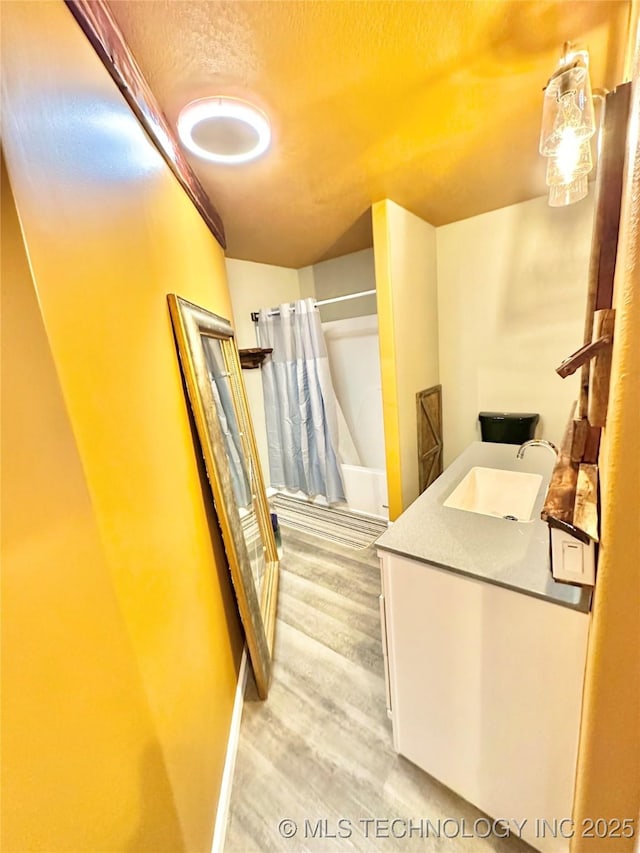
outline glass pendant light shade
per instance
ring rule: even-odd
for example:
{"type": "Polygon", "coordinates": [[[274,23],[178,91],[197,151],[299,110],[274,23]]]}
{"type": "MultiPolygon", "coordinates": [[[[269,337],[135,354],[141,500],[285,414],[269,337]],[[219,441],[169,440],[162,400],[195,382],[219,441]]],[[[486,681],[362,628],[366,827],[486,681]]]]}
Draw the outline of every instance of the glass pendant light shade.
{"type": "Polygon", "coordinates": [[[588,69],[588,55],[585,50],[570,56],[570,64],[561,66],[550,79],[545,90],[543,106],[543,115],[539,150],[545,156],[554,156],[562,146],[570,147],[589,139],[595,132],[595,118],[588,69]]]}
{"type": "Polygon", "coordinates": [[[547,158],[546,182],[548,186],[557,186],[563,184],[569,184],[578,178],[589,175],[593,167],[591,151],[591,141],[587,139],[581,143],[575,140],[569,141],[565,140],[560,146],[557,154],[547,158]]]}
{"type": "Polygon", "coordinates": [[[586,176],[582,176],[568,184],[550,185],[548,204],[553,207],[558,207],[570,205],[586,197],[588,193],[588,181],[586,176]]]}

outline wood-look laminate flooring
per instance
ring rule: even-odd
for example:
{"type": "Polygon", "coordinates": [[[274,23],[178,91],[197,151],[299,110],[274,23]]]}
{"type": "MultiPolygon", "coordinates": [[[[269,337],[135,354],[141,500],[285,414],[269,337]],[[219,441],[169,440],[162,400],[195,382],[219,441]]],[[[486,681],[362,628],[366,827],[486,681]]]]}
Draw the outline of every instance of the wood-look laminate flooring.
{"type": "Polygon", "coordinates": [[[415,850],[451,853],[531,853],[532,848],[515,837],[477,837],[486,833],[486,822],[479,823],[474,837],[474,822],[485,815],[393,751],[391,725],[387,717],[379,613],[380,574],[374,548],[357,551],[283,527],[284,556],[282,561],[273,678],[267,702],[258,701],[251,676],[247,684],[224,853],[324,851],[415,850]],[[441,828],[441,838],[435,837],[425,821],[441,828]],[[287,820],[295,822],[296,832],[290,839],[281,834],[293,831],[293,824],[280,824],[287,820]]]}

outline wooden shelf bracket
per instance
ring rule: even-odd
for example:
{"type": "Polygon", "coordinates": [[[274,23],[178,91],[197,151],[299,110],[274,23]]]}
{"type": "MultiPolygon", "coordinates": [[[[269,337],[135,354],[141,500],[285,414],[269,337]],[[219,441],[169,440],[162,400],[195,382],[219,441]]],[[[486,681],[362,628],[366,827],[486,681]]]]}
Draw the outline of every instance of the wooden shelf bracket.
{"type": "Polygon", "coordinates": [[[238,350],[242,369],[255,369],[260,367],[267,356],[272,353],[273,349],[271,348],[247,348],[238,350]]]}

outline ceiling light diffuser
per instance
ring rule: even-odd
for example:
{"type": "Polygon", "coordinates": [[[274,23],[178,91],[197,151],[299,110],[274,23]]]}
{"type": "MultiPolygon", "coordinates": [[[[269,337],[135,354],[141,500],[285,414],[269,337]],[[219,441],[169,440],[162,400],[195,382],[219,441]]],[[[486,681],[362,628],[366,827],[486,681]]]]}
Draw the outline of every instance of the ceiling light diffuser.
{"type": "Polygon", "coordinates": [[[257,158],[268,149],[271,139],[270,124],[265,114],[249,103],[239,99],[223,96],[198,99],[186,105],[180,113],[177,124],[178,133],[182,142],[191,152],[204,159],[221,164],[240,164],[257,158]]]}

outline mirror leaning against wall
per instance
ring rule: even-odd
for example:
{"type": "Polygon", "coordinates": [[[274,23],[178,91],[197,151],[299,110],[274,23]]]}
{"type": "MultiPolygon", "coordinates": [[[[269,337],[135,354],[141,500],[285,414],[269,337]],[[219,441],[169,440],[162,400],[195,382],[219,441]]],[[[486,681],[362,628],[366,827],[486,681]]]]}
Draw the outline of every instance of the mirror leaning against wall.
{"type": "Polygon", "coordinates": [[[180,362],[214,500],[259,696],[263,699],[267,697],[270,679],[276,614],[278,578],[278,558],[252,424],[249,413],[233,329],[228,321],[171,293],[168,300],[180,362]]]}

